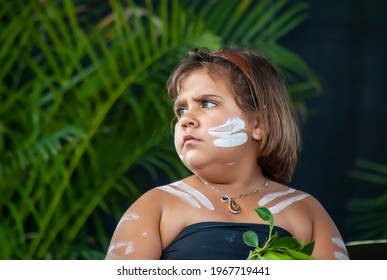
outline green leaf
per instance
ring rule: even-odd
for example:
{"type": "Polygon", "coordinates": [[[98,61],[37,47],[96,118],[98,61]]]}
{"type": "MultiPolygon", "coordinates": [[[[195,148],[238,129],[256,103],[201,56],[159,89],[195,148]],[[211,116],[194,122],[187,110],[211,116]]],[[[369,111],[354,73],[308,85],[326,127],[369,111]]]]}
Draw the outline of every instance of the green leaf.
{"type": "MultiPolygon", "coordinates": [[[[387,224],[385,221],[385,217],[387,213],[387,193],[385,192],[373,198],[360,198],[354,197],[349,200],[347,207],[351,214],[349,220],[352,233],[358,240],[373,239],[383,239],[387,238],[387,224]]],[[[350,173],[351,176],[357,179],[365,181],[366,183],[377,184],[383,187],[387,187],[387,165],[385,165],[374,162],[363,160],[357,160],[356,165],[360,170],[355,170],[350,173]]]]}
{"type": "Polygon", "coordinates": [[[271,248],[290,248],[295,250],[299,250],[302,248],[302,244],[296,239],[294,237],[286,236],[287,237],[283,237],[279,238],[272,243],[271,248]]]}
{"type": "Polygon", "coordinates": [[[310,260],[315,259],[309,255],[306,254],[298,251],[287,248],[284,249],[288,256],[295,260],[310,260]]]}
{"type": "Polygon", "coordinates": [[[309,243],[304,246],[304,247],[299,251],[308,255],[312,255],[313,249],[314,249],[315,241],[313,241],[309,243]]]}
{"type": "Polygon", "coordinates": [[[304,259],[314,259],[309,255],[311,255],[314,247],[314,241],[304,246],[302,242],[291,236],[280,237],[277,231],[272,235],[272,230],[274,226],[274,219],[269,209],[263,207],[259,207],[254,209],[255,212],[258,213],[259,217],[265,221],[270,221],[270,228],[269,237],[262,248],[257,247],[258,237],[255,232],[249,231],[245,232],[243,236],[245,243],[248,245],[257,248],[255,250],[250,252],[247,259],[256,260],[262,259],[265,260],[281,260],[304,259]]]}
{"type": "Polygon", "coordinates": [[[280,253],[273,251],[268,251],[265,255],[261,257],[261,260],[292,260],[294,259],[290,256],[280,253]]]}
{"type": "Polygon", "coordinates": [[[254,232],[252,231],[248,231],[243,234],[243,241],[244,241],[246,245],[253,247],[259,247],[258,239],[258,235],[254,232]]]}
{"type": "Polygon", "coordinates": [[[255,212],[258,213],[259,217],[265,221],[269,221],[270,230],[269,234],[269,238],[271,237],[273,228],[274,226],[274,222],[273,217],[269,209],[268,209],[264,207],[259,207],[254,209],[255,212]]]}
{"type": "Polygon", "coordinates": [[[273,222],[273,218],[271,213],[267,208],[263,207],[261,207],[253,209],[258,213],[259,217],[265,221],[269,221],[271,225],[273,222]]]}

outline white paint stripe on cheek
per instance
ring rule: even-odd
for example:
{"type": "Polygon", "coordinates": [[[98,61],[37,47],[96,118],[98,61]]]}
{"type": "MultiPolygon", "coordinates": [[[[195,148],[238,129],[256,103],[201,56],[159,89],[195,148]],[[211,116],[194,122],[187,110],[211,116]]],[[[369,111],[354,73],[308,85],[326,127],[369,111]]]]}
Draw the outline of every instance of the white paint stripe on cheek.
{"type": "Polygon", "coordinates": [[[175,186],[179,189],[187,193],[192,196],[208,209],[210,210],[214,210],[215,208],[207,197],[197,190],[189,185],[181,181],[177,181],[177,182],[170,184],[174,186],[175,186]]]}
{"type": "Polygon", "coordinates": [[[336,259],[341,260],[349,260],[349,257],[346,255],[340,252],[336,252],[338,251],[334,252],[334,255],[336,259]]]}
{"type": "Polygon", "coordinates": [[[183,201],[196,208],[201,208],[200,204],[191,196],[186,193],[183,192],[175,189],[170,186],[162,186],[156,188],[159,189],[169,193],[182,199],[183,201]]]}
{"type": "Polygon", "coordinates": [[[300,194],[302,195],[295,196],[287,199],[281,202],[274,206],[269,208],[270,212],[273,214],[279,213],[281,211],[287,207],[295,202],[299,201],[300,200],[305,199],[303,198],[310,196],[307,194],[300,194]]]}
{"type": "Polygon", "coordinates": [[[263,206],[266,204],[279,197],[282,196],[295,192],[296,190],[292,188],[288,189],[290,190],[280,192],[270,193],[266,195],[258,201],[258,205],[263,206]]]}
{"type": "Polygon", "coordinates": [[[230,117],[226,122],[226,123],[217,127],[211,128],[208,131],[209,134],[216,137],[223,137],[239,131],[244,129],[245,128],[245,124],[243,120],[241,118],[237,117],[230,117]]]}
{"type": "Polygon", "coordinates": [[[248,138],[246,132],[238,132],[245,129],[245,122],[241,118],[237,117],[232,117],[227,120],[225,124],[217,127],[211,128],[208,131],[209,134],[217,138],[214,141],[214,145],[220,147],[233,147],[241,145],[247,142],[248,138]]]}
{"type": "Polygon", "coordinates": [[[222,137],[214,140],[214,145],[220,147],[232,147],[239,146],[245,143],[248,139],[247,134],[243,132],[244,133],[238,133],[227,136],[222,137]]]}

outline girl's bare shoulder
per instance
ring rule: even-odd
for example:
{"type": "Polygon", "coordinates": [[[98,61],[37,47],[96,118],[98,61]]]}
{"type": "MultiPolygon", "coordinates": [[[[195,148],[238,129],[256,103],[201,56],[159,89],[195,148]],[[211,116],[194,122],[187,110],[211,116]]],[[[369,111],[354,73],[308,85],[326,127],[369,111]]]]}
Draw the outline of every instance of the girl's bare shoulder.
{"type": "Polygon", "coordinates": [[[298,189],[274,182],[272,185],[271,191],[261,198],[258,202],[259,207],[267,207],[274,216],[275,224],[286,229],[295,236],[303,240],[310,240],[312,236],[312,233],[315,211],[322,211],[321,205],[316,198],[308,193],[298,189]]]}

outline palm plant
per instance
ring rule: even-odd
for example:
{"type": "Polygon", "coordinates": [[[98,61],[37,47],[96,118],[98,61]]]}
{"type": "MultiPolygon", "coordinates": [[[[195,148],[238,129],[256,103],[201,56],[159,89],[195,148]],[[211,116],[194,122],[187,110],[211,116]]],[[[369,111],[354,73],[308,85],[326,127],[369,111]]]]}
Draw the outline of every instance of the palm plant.
{"type": "MultiPolygon", "coordinates": [[[[362,240],[377,239],[387,239],[387,225],[386,221],[387,207],[387,189],[385,192],[373,198],[358,198],[358,197],[350,199],[348,205],[348,209],[351,215],[349,228],[350,228],[354,239],[362,240]]],[[[376,163],[371,161],[359,160],[356,164],[357,169],[351,172],[351,176],[366,182],[376,184],[387,187],[387,165],[376,163]]]]}
{"type": "Polygon", "coordinates": [[[106,221],[103,217],[118,219],[124,209],[145,190],[137,186],[157,184],[163,179],[174,180],[188,173],[174,152],[169,125],[172,109],[164,89],[167,77],[174,65],[189,48],[196,47],[214,49],[229,45],[244,45],[266,54],[289,78],[289,87],[295,104],[300,104],[302,94],[318,87],[318,80],[301,58],[279,44],[278,40],[305,19],[305,4],[289,5],[288,1],[166,1],[124,2],[111,0],[108,6],[95,9],[85,1],[2,1],[0,9],[1,30],[0,35],[0,163],[0,259],[90,259],[103,258],[111,233],[106,230],[106,221]]]}

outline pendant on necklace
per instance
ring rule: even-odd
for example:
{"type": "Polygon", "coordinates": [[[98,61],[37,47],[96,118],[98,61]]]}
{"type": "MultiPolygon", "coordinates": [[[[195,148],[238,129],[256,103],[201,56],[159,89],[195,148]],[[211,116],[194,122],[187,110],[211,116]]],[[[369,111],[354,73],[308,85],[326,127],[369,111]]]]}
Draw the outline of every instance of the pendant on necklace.
{"type": "Polygon", "coordinates": [[[240,206],[234,201],[235,200],[231,198],[230,200],[229,198],[229,203],[228,207],[230,212],[234,214],[239,214],[242,210],[240,206]]]}
{"type": "Polygon", "coordinates": [[[221,203],[228,202],[228,207],[230,212],[234,214],[240,214],[242,210],[240,206],[235,201],[235,199],[243,198],[250,195],[254,194],[268,187],[269,187],[269,185],[267,177],[265,175],[265,182],[263,186],[249,193],[241,194],[239,196],[231,197],[228,196],[223,194],[217,189],[206,181],[197,175],[197,176],[202,183],[208,186],[215,191],[220,195],[221,195],[221,203]]]}
{"type": "Polygon", "coordinates": [[[228,202],[228,207],[230,212],[234,214],[239,214],[242,210],[240,206],[235,202],[234,198],[230,198],[229,196],[225,195],[221,197],[221,202],[228,202]]]}

